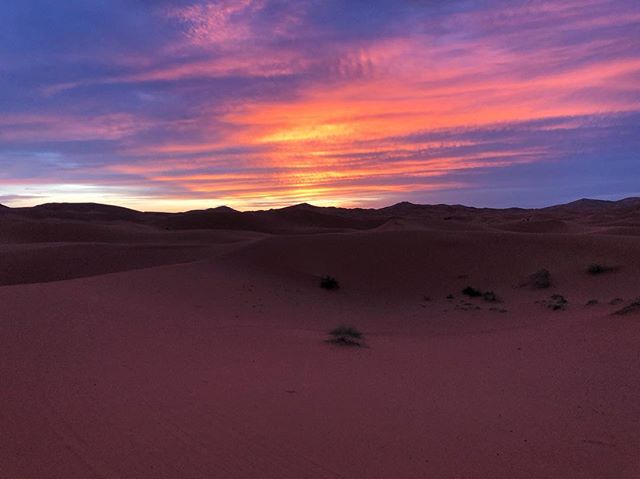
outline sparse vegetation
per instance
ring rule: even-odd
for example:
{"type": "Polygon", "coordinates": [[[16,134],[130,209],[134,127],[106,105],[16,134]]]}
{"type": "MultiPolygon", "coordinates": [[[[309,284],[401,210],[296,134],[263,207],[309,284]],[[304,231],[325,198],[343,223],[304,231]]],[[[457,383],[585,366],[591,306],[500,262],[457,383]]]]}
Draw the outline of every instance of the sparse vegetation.
{"type": "Polygon", "coordinates": [[[551,275],[548,270],[543,268],[532,274],[524,285],[527,285],[535,289],[548,289],[551,285],[551,275]]]}
{"type": "Polygon", "coordinates": [[[627,315],[635,313],[640,313],[640,298],[638,298],[630,303],[630,304],[614,312],[614,314],[619,315],[627,315]]]}
{"type": "Polygon", "coordinates": [[[341,326],[334,329],[329,332],[330,337],[327,342],[343,346],[354,346],[361,347],[364,345],[362,341],[363,339],[363,333],[351,326],[341,326]]]}
{"type": "Polygon", "coordinates": [[[338,282],[334,277],[326,275],[325,275],[321,277],[320,282],[320,287],[327,290],[336,290],[340,287],[338,282]]]}
{"type": "Polygon", "coordinates": [[[483,293],[483,299],[488,302],[499,302],[499,300],[495,293],[492,291],[487,291],[483,293]]]}
{"type": "Polygon", "coordinates": [[[463,294],[470,297],[479,297],[483,295],[483,292],[470,286],[466,286],[462,291],[462,295],[463,294]]]}
{"type": "Polygon", "coordinates": [[[609,272],[615,271],[615,267],[599,264],[590,264],[587,269],[587,273],[591,274],[592,275],[597,275],[609,272]]]}
{"type": "Polygon", "coordinates": [[[550,298],[550,300],[545,303],[547,307],[555,311],[564,310],[568,304],[568,300],[563,296],[559,294],[553,294],[550,298]]]}
{"type": "Polygon", "coordinates": [[[472,298],[477,298],[482,297],[485,301],[490,302],[499,302],[497,295],[492,291],[488,291],[484,292],[471,286],[468,286],[462,290],[462,294],[463,294],[472,298]]]}

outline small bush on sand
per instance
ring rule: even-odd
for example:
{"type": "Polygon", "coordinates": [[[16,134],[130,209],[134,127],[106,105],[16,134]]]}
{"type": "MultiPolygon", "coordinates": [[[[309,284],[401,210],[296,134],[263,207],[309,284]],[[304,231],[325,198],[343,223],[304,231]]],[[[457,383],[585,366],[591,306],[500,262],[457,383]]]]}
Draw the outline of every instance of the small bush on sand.
{"type": "Polygon", "coordinates": [[[590,299],[586,304],[586,306],[594,306],[599,304],[599,301],[596,299],[590,299]]]}
{"type": "Polygon", "coordinates": [[[483,293],[483,299],[488,302],[494,302],[492,303],[499,302],[499,300],[495,293],[492,291],[487,291],[483,293]]]}
{"type": "Polygon", "coordinates": [[[341,326],[334,329],[329,332],[330,337],[327,342],[343,346],[355,346],[362,347],[363,333],[351,326],[341,326]]]}
{"type": "Polygon", "coordinates": [[[550,300],[546,303],[549,308],[555,311],[564,310],[568,304],[568,300],[563,296],[559,294],[555,294],[551,296],[550,300]]]}
{"type": "Polygon", "coordinates": [[[468,286],[462,290],[463,294],[472,298],[477,298],[482,297],[485,301],[490,302],[499,302],[497,295],[492,291],[488,291],[484,292],[473,287],[468,286]]]}
{"type": "Polygon", "coordinates": [[[470,286],[466,286],[462,291],[462,295],[463,294],[470,297],[479,297],[483,295],[483,292],[470,286]]]}
{"type": "Polygon", "coordinates": [[[616,313],[613,314],[620,315],[627,315],[636,313],[640,313],[640,298],[639,298],[632,302],[628,305],[614,312],[616,313]]]}
{"type": "Polygon", "coordinates": [[[337,280],[330,276],[326,275],[321,277],[320,283],[320,287],[327,290],[335,290],[340,288],[339,284],[337,280]]]}
{"type": "Polygon", "coordinates": [[[613,271],[617,268],[600,264],[590,264],[587,269],[587,273],[591,274],[592,275],[597,275],[613,271]]]}
{"type": "Polygon", "coordinates": [[[546,269],[542,269],[530,275],[529,279],[524,284],[525,286],[529,286],[535,289],[545,289],[551,287],[551,276],[550,272],[546,269]]]}

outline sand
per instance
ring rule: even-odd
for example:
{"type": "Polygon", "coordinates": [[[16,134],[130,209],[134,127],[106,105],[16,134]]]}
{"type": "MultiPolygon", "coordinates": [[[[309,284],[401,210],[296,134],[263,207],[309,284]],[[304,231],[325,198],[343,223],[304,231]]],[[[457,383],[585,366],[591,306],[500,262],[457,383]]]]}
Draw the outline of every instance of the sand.
{"type": "Polygon", "coordinates": [[[0,478],[524,478],[640,478],[640,313],[613,315],[640,296],[640,201],[617,202],[581,202],[543,210],[487,210],[443,205],[424,207],[404,203],[382,210],[319,209],[308,205],[248,214],[224,209],[174,215],[148,214],[97,206],[64,206],[0,210],[0,478]],[[364,331],[366,348],[347,348],[326,344],[327,331],[344,323],[364,331]],[[546,290],[523,286],[529,275],[542,267],[551,271],[552,286],[546,290]],[[460,291],[467,286],[495,292],[500,303],[465,297],[460,291]],[[317,285],[322,274],[335,275],[342,288],[327,292],[317,285]],[[545,305],[555,293],[569,300],[565,310],[554,311],[545,305]],[[594,276],[585,269],[593,262],[617,268],[594,276]]]}

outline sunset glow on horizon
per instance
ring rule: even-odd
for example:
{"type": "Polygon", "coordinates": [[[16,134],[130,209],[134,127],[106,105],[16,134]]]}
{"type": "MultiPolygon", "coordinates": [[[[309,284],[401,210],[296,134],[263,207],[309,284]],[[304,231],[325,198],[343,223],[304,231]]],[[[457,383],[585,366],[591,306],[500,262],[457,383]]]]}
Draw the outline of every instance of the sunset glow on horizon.
{"type": "Polygon", "coordinates": [[[612,198],[640,195],[640,6],[636,0],[498,1],[354,1],[194,0],[65,2],[7,0],[0,8],[0,204],[22,206],[54,201],[87,201],[117,204],[140,209],[173,211],[228,205],[237,209],[259,209],[305,202],[322,205],[377,207],[401,201],[461,203],[482,206],[540,206],[585,197],[612,198]]]}

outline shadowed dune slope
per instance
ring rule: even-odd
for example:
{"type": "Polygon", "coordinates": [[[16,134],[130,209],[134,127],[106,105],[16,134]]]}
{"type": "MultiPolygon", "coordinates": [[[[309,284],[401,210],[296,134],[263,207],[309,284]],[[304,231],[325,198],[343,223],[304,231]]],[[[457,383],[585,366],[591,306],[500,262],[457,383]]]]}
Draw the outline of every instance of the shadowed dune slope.
{"type": "Polygon", "coordinates": [[[58,281],[155,266],[159,265],[189,262],[196,260],[211,252],[211,248],[200,246],[133,245],[85,244],[65,244],[24,247],[0,247],[0,257],[2,261],[2,268],[0,272],[0,285],[4,285],[58,281]]]}
{"type": "Polygon", "coordinates": [[[302,236],[272,237],[231,252],[229,258],[249,268],[255,268],[282,276],[316,278],[327,273],[336,277],[349,289],[363,294],[399,297],[426,295],[445,296],[449,293],[458,294],[461,289],[470,284],[485,290],[495,290],[504,294],[520,289],[519,285],[532,273],[542,268],[550,269],[553,280],[553,291],[573,292],[581,297],[623,294],[640,294],[636,279],[640,277],[640,244],[635,237],[596,235],[521,234],[494,232],[404,231],[375,232],[302,236]],[[586,273],[587,266],[596,263],[619,266],[619,270],[611,276],[594,277],[586,273]]]}
{"type": "Polygon", "coordinates": [[[225,207],[177,214],[143,213],[123,208],[92,204],[51,204],[32,208],[2,209],[0,216],[0,257],[4,266],[0,273],[0,284],[10,284],[52,281],[179,262],[203,260],[234,252],[228,259],[278,274],[286,271],[309,275],[334,274],[360,289],[396,295],[419,289],[454,290],[460,285],[446,278],[465,276],[490,288],[513,286],[533,271],[544,267],[553,270],[559,287],[563,273],[575,275],[580,285],[582,271],[588,264],[600,262],[622,266],[620,275],[637,274],[640,203],[635,198],[615,202],[585,200],[542,210],[498,210],[469,208],[464,206],[399,204],[378,210],[320,208],[305,204],[284,209],[241,213],[225,207]]]}

